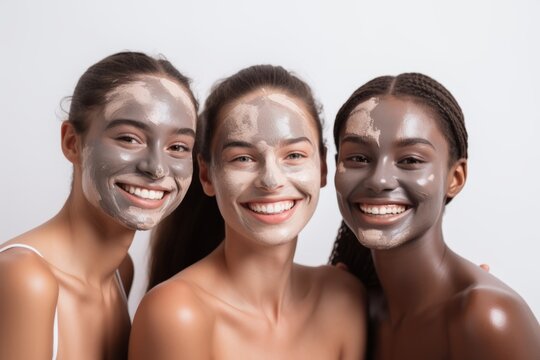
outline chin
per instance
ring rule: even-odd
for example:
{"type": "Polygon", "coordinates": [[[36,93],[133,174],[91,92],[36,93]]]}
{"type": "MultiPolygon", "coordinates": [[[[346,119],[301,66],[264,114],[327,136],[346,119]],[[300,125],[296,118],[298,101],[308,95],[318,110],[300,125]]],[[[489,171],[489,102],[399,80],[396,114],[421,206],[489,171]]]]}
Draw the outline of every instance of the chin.
{"type": "Polygon", "coordinates": [[[143,231],[150,230],[156,226],[160,221],[148,217],[142,218],[123,218],[115,217],[116,221],[125,227],[131,230],[138,231],[143,231]]]}
{"type": "Polygon", "coordinates": [[[277,229],[271,230],[267,229],[265,234],[251,230],[244,231],[242,232],[244,237],[258,244],[265,246],[278,246],[287,244],[295,241],[298,235],[296,234],[292,234],[288,231],[281,232],[277,229]]]}
{"type": "Polygon", "coordinates": [[[355,234],[360,244],[370,249],[375,250],[387,250],[395,248],[403,244],[407,240],[405,239],[408,235],[408,232],[406,231],[400,234],[387,234],[383,231],[374,229],[365,230],[361,229],[357,229],[355,234]]]}

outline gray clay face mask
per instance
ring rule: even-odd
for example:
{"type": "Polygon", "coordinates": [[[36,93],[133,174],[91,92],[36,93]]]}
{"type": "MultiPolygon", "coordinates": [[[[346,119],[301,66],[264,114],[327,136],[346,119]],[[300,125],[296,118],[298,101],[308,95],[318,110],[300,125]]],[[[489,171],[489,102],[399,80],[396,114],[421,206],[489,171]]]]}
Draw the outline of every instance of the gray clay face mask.
{"type": "Polygon", "coordinates": [[[107,102],[103,109],[89,120],[89,128],[83,138],[82,161],[82,181],[83,191],[88,201],[127,227],[133,229],[143,230],[150,229],[176,208],[181,201],[190,183],[192,174],[192,152],[194,141],[196,116],[194,107],[186,91],[176,83],[166,78],[154,76],[142,76],[137,80],[118,87],[107,95],[107,102]]]}
{"type": "Polygon", "coordinates": [[[380,98],[373,98],[358,105],[351,113],[341,132],[340,137],[337,169],[335,179],[338,201],[344,220],[364,246],[374,249],[385,249],[392,248],[419,237],[436,227],[442,216],[444,206],[447,186],[449,149],[447,142],[438,127],[437,120],[421,107],[412,102],[392,97],[380,98]]]}
{"type": "Polygon", "coordinates": [[[210,165],[210,175],[220,210],[224,218],[228,231],[233,231],[243,237],[268,245],[285,243],[294,240],[313,214],[318,200],[321,183],[321,163],[318,145],[318,134],[314,121],[299,101],[276,91],[265,91],[264,89],[245,96],[226,109],[217,128],[212,145],[212,161],[210,165]]]}

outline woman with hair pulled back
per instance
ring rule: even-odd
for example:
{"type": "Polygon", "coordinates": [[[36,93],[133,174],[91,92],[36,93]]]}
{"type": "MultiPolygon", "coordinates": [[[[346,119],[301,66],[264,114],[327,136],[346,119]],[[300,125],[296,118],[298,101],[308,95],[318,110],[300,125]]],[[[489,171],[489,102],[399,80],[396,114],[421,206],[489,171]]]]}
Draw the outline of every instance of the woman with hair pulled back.
{"type": "MultiPolygon", "coordinates": [[[[186,202],[176,211],[184,217],[173,214],[170,219],[181,220],[176,225],[184,235],[191,234],[191,238],[179,238],[163,224],[154,240],[154,249],[161,249],[161,241],[180,241],[178,247],[182,248],[185,242],[212,244],[223,240],[212,253],[151,290],[142,301],[135,316],[130,341],[129,359],[363,359],[365,314],[362,285],[349,274],[329,266],[314,268],[293,264],[293,258],[298,236],[316,209],[320,188],[326,181],[325,149],[318,110],[308,85],[281,67],[260,65],[247,68],[227,78],[214,87],[205,104],[199,126],[199,146],[200,188],[193,184],[186,202]],[[208,196],[214,196],[224,221],[224,237],[215,241],[199,237],[187,227],[194,219],[182,208],[190,202],[201,204],[190,192],[202,188],[208,196]]],[[[158,265],[168,254],[164,252],[153,252],[151,281],[167,277],[158,265]]],[[[206,215],[199,217],[201,222],[216,223],[206,215]]],[[[185,267],[195,258],[186,257],[180,260],[185,267]]],[[[174,243],[168,250],[174,255],[174,243]]]]}
{"type": "Polygon", "coordinates": [[[73,95],[68,119],[61,126],[61,144],[64,155],[73,165],[73,180],[71,192],[61,211],[46,223],[0,246],[0,359],[126,359],[130,327],[127,300],[133,270],[128,251],[136,230],[150,229],[177,207],[188,188],[192,173],[192,149],[194,145],[197,105],[189,86],[189,80],[177,71],[170,62],[134,52],[124,52],[109,56],[90,67],[79,79],[73,95]]]}
{"type": "Polygon", "coordinates": [[[366,284],[369,297],[369,357],[376,359],[506,359],[540,359],[540,329],[537,321],[525,302],[511,289],[493,276],[451,251],[443,240],[442,219],[445,207],[464,187],[467,174],[467,135],[462,110],[448,90],[430,77],[416,73],[406,73],[395,77],[387,76],[375,78],[356,90],[338,112],[334,127],[334,139],[338,150],[335,180],[338,202],[345,222],[340,229],[331,259],[332,264],[343,263],[366,284]]]}

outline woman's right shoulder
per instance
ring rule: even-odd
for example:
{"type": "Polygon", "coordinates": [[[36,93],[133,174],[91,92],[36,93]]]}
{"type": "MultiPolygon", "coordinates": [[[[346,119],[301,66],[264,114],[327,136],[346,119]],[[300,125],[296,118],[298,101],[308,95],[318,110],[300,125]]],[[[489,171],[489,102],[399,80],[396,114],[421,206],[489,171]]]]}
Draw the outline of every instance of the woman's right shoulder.
{"type": "MultiPolygon", "coordinates": [[[[58,282],[49,265],[42,257],[30,249],[22,247],[12,247],[0,253],[0,297],[2,300],[0,307],[10,307],[16,304],[21,308],[35,309],[39,311],[52,308],[55,308],[58,297],[59,286],[58,282]]],[[[9,244],[9,242],[0,246],[2,248],[9,244]]]]}
{"type": "Polygon", "coordinates": [[[180,353],[189,354],[195,357],[199,356],[201,351],[208,348],[214,322],[213,313],[206,302],[202,299],[194,285],[180,278],[174,277],[151,289],[143,298],[134,317],[130,339],[130,359],[133,354],[139,354],[133,358],[169,358],[170,354],[180,353]]]}
{"type": "Polygon", "coordinates": [[[197,324],[203,322],[208,323],[211,318],[211,310],[201,294],[201,290],[197,286],[181,277],[176,276],[152,288],[143,298],[137,310],[136,316],[162,321],[158,319],[170,319],[171,314],[176,314],[175,321],[176,326],[186,327],[197,326],[197,324]]]}

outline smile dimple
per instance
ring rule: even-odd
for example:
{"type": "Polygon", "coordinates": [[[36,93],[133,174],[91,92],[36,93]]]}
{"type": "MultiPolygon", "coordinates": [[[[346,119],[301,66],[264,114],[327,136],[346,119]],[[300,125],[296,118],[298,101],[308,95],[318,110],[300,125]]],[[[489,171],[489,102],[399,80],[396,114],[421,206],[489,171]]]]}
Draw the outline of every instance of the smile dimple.
{"type": "Polygon", "coordinates": [[[125,191],[133,195],[143,199],[150,200],[160,200],[164,197],[165,191],[146,189],[148,188],[137,187],[132,185],[124,184],[119,184],[120,187],[125,191]]]}
{"type": "Polygon", "coordinates": [[[289,210],[295,205],[295,201],[289,200],[285,201],[282,201],[270,203],[247,203],[246,205],[250,210],[260,214],[270,215],[279,214],[289,210]]]}
{"type": "Polygon", "coordinates": [[[395,215],[403,213],[407,210],[407,206],[403,205],[393,204],[379,205],[363,204],[359,204],[359,208],[363,213],[373,215],[395,215]]]}

